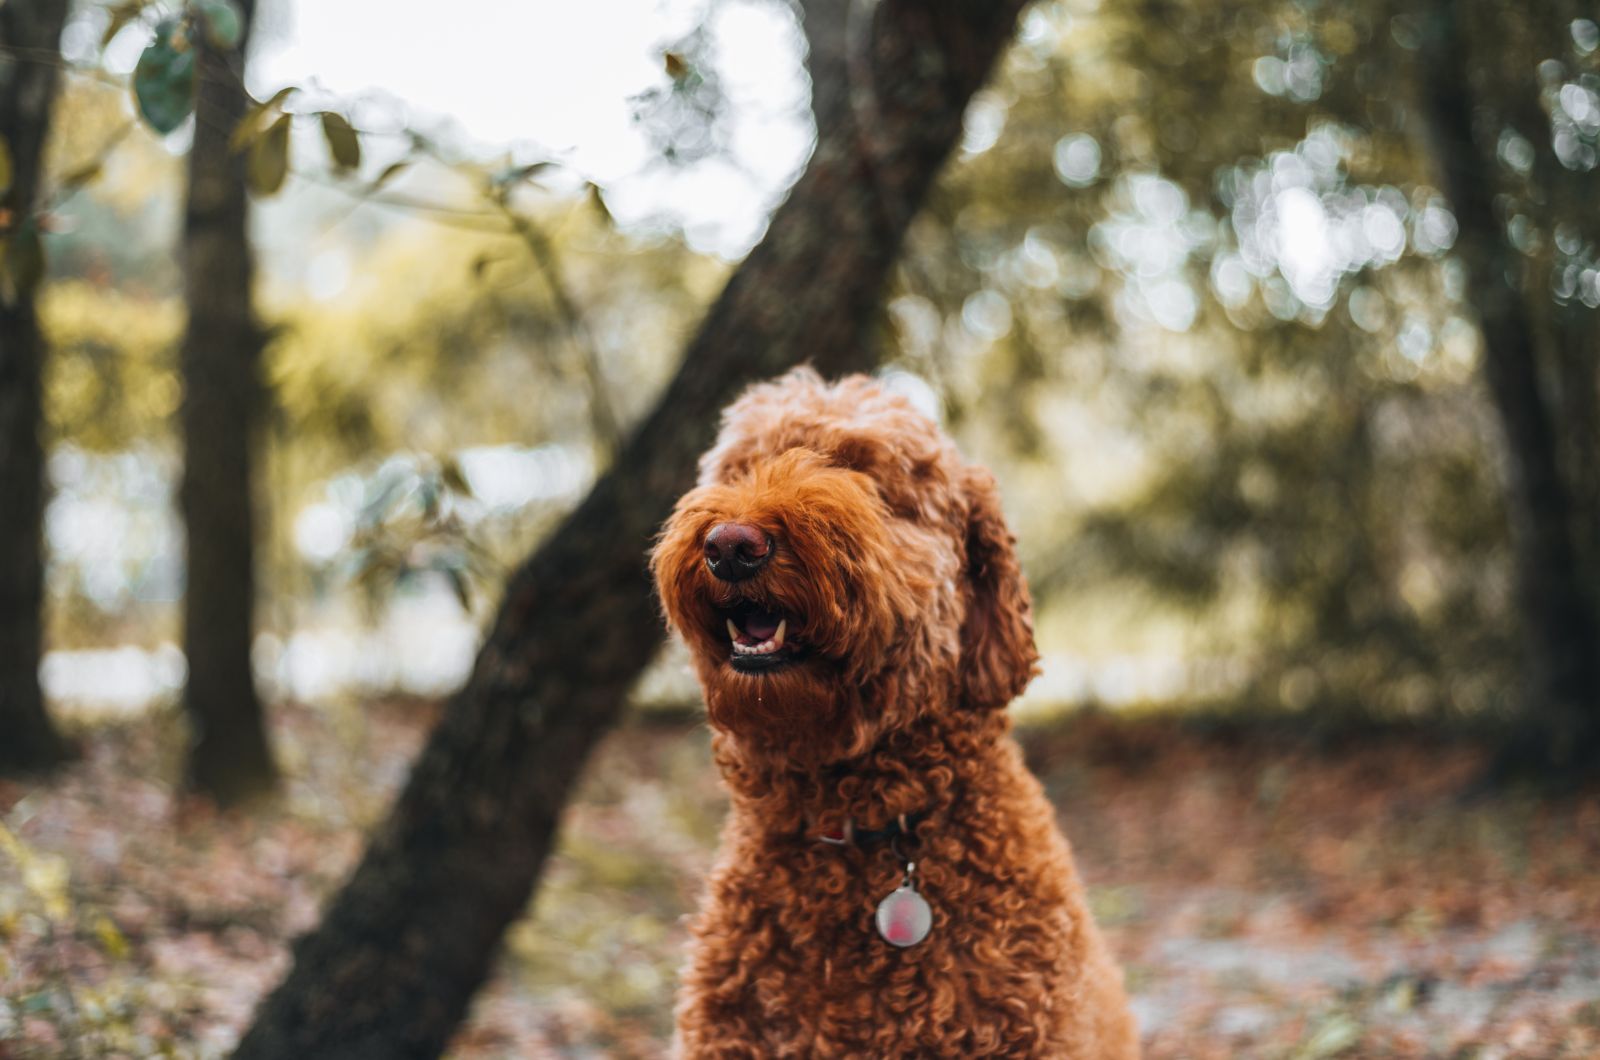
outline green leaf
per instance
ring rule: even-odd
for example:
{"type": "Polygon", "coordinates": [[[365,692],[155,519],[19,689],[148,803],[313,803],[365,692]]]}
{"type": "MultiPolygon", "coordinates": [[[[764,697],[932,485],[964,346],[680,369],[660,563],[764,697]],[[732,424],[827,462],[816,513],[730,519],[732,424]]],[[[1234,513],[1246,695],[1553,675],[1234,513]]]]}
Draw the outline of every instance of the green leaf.
{"type": "Polygon", "coordinates": [[[102,914],[96,917],[93,922],[93,931],[103,951],[114,961],[125,960],[130,951],[129,943],[115,923],[108,917],[102,914]]]}
{"type": "Polygon", "coordinates": [[[410,166],[409,160],[403,159],[388,165],[371,184],[368,188],[368,194],[375,193],[401,172],[410,166]]]}
{"type": "Polygon", "coordinates": [[[588,185],[587,197],[590,204],[598,213],[603,222],[610,226],[614,224],[614,218],[605,202],[600,187],[591,181],[588,185]]]}
{"type": "Polygon", "coordinates": [[[464,473],[455,459],[447,457],[440,462],[440,476],[445,486],[453,492],[462,496],[469,497],[473,496],[473,491],[464,473]]]}
{"type": "Polygon", "coordinates": [[[3,195],[10,190],[13,178],[13,165],[11,153],[7,142],[4,137],[0,137],[0,195],[3,195]]]}
{"type": "Polygon", "coordinates": [[[381,472],[369,487],[368,496],[364,499],[359,517],[360,525],[373,526],[386,520],[410,484],[405,472],[381,472]]]}
{"type": "Polygon", "coordinates": [[[437,513],[439,507],[440,497],[439,484],[430,476],[423,476],[418,481],[416,490],[425,518],[431,521],[437,513]]]}
{"type": "Polygon", "coordinates": [[[465,574],[459,567],[446,565],[439,568],[447,578],[463,610],[469,614],[473,611],[471,587],[465,574]]]}
{"type": "Polygon", "coordinates": [[[360,139],[344,115],[331,111],[325,111],[320,114],[323,133],[335,166],[341,171],[349,171],[359,168],[361,159],[360,139]]]}
{"type": "Polygon", "coordinates": [[[282,187],[289,169],[290,134],[292,119],[291,115],[281,114],[251,146],[248,164],[248,175],[251,188],[258,196],[269,196],[274,194],[282,187]]]}
{"type": "Polygon", "coordinates": [[[132,85],[138,111],[152,128],[162,135],[170,133],[181,125],[193,109],[195,82],[195,50],[183,31],[183,23],[178,18],[167,18],[157,25],[155,39],[140,56],[134,71],[132,85]]]}
{"type": "Polygon", "coordinates": [[[259,138],[269,119],[280,112],[283,105],[289,97],[298,90],[296,86],[286,86],[264,102],[254,104],[239,122],[230,137],[230,149],[236,152],[242,152],[253,144],[259,138]]]}
{"type": "Polygon", "coordinates": [[[195,8],[200,14],[207,40],[218,50],[230,51],[238,47],[243,37],[244,20],[242,11],[235,0],[196,0],[195,8]]]}

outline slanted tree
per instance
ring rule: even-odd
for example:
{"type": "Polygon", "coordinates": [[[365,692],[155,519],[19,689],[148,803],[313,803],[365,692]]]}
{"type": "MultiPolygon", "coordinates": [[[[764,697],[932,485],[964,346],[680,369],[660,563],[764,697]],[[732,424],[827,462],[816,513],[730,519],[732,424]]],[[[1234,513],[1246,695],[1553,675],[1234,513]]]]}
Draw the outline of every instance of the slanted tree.
{"type": "Polygon", "coordinates": [[[42,645],[44,476],[41,425],[43,344],[33,294],[42,275],[43,261],[37,216],[44,144],[59,81],[59,41],[67,6],[66,0],[15,0],[0,6],[0,215],[0,237],[4,242],[3,266],[0,270],[0,772],[44,770],[61,762],[68,752],[46,713],[38,676],[42,645]]]}
{"type": "MultiPolygon", "coordinates": [[[[1524,647],[1524,716],[1500,765],[1501,770],[1555,777],[1593,769],[1600,742],[1600,600],[1589,577],[1581,534],[1582,489],[1562,461],[1562,427],[1593,429],[1594,424],[1565,423],[1548,381],[1563,375],[1540,337],[1528,299],[1536,296],[1524,290],[1525,262],[1509,240],[1496,206],[1496,142],[1501,127],[1477,119],[1490,115],[1480,75],[1490,72],[1472,46],[1477,36],[1466,22],[1470,17],[1511,18],[1513,10],[1441,0],[1432,6],[1422,44],[1420,98],[1435,162],[1460,230],[1454,250],[1465,270],[1468,303],[1476,313],[1482,338],[1484,378],[1503,430],[1508,457],[1506,487],[1524,647]]],[[[1566,381],[1592,405],[1596,383],[1591,353],[1587,379],[1566,381]]],[[[1509,89],[1535,94],[1532,82],[1509,89]]]]}
{"type": "Polygon", "coordinates": [[[811,161],[759,244],[730,279],[684,354],[681,368],[588,497],[513,575],[473,669],[426,745],[400,798],[318,928],[296,943],[293,970],[260,1009],[237,1054],[244,1058],[285,1057],[355,1060],[439,1054],[487,974],[504,929],[525,909],[552,844],[560,811],[589,752],[620,715],[624,698],[661,638],[644,562],[646,544],[676,496],[691,483],[696,456],[711,439],[718,411],[743,385],[808,360],[828,374],[871,365],[884,285],[909,223],[961,131],[964,108],[1010,37],[1021,0],[886,0],[850,16],[849,0],[814,0],[804,10],[818,139],[811,161]]]}
{"type": "Polygon", "coordinates": [[[277,777],[250,661],[254,623],[255,506],[252,449],[263,389],[258,373],[264,337],[252,310],[253,258],[249,237],[246,155],[231,148],[229,139],[252,105],[242,79],[255,3],[239,0],[239,25],[188,34],[195,51],[194,136],[188,164],[188,192],[183,231],[183,267],[188,321],[180,353],[185,393],[181,416],[185,464],[180,498],[187,540],[187,579],[184,600],[184,646],[189,672],[183,700],[192,731],[187,768],[190,785],[227,805],[271,789],[277,777]]]}

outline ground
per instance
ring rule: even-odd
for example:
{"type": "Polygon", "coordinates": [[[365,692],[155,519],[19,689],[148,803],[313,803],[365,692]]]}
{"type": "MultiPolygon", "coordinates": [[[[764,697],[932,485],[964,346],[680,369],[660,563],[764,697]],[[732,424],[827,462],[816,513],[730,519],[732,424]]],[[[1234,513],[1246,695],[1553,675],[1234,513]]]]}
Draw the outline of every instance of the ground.
{"type": "MultiPolygon", "coordinates": [[[[1504,793],[1469,801],[1459,795],[1484,758],[1481,746],[1420,731],[1368,731],[1314,744],[1280,726],[1216,725],[1181,716],[1122,718],[1079,714],[1023,727],[1022,739],[1074,846],[1098,915],[1127,970],[1149,1057],[1588,1057],[1600,1054],[1600,799],[1595,791],[1553,800],[1504,793]]],[[[179,730],[170,716],[85,730],[83,759],[47,786],[0,785],[0,1060],[68,1056],[224,1056],[258,998],[284,972],[287,940],[314,923],[320,902],[349,869],[437,710],[429,703],[378,702],[321,709],[278,707],[276,737],[290,778],[281,801],[249,813],[222,815],[174,794],[179,730]]],[[[684,913],[692,907],[724,805],[699,724],[659,717],[614,733],[590,770],[533,913],[514,930],[503,965],[450,1050],[452,1056],[656,1057],[664,1051],[684,913]]]]}

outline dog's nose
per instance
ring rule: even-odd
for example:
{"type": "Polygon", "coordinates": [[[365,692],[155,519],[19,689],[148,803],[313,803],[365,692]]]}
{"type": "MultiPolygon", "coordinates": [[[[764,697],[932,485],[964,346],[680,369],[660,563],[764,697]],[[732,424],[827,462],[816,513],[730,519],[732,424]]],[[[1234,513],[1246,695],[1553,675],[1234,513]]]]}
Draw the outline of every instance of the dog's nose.
{"type": "Polygon", "coordinates": [[[717,578],[730,582],[742,580],[755,574],[770,558],[771,542],[765,533],[756,527],[744,523],[726,522],[713,526],[705,538],[704,551],[708,568],[717,578]]]}

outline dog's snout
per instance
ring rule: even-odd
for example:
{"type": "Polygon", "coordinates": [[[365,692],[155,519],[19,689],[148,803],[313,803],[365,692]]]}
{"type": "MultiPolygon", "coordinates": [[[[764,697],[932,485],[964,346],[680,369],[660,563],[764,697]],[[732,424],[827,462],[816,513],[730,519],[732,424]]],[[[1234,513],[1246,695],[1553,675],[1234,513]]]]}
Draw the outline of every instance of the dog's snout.
{"type": "Polygon", "coordinates": [[[742,580],[755,574],[767,561],[771,553],[771,539],[756,526],[735,522],[725,522],[712,527],[705,539],[704,550],[707,566],[717,578],[730,582],[742,580]]]}

